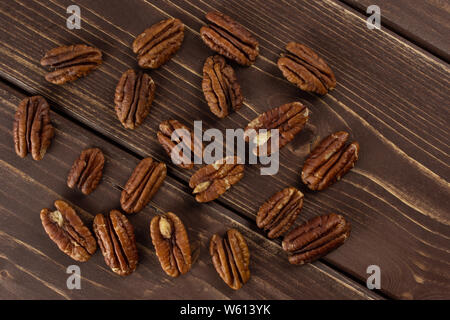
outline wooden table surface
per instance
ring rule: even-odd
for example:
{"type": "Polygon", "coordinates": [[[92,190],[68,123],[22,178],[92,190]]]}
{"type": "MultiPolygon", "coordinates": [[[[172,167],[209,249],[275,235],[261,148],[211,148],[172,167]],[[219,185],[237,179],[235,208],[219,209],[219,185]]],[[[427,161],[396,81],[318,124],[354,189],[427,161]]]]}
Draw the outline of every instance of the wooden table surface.
{"type": "Polygon", "coordinates": [[[449,37],[450,2],[431,0],[396,1],[334,0],[231,1],[173,0],[43,1],[14,0],[0,2],[0,179],[0,299],[390,299],[450,299],[450,178],[449,37]],[[242,128],[259,113],[295,99],[304,102],[312,112],[308,127],[280,152],[280,172],[274,176],[260,176],[258,165],[246,166],[245,177],[218,200],[205,204],[196,203],[187,184],[192,172],[175,167],[155,138],[159,122],[172,118],[189,123],[202,119],[204,128],[242,128]],[[129,217],[136,230],[140,260],[136,273],[121,278],[110,271],[99,251],[86,263],[76,263],[57,249],[44,232],[39,217],[41,208],[51,208],[55,199],[64,199],[75,206],[84,221],[90,226],[94,215],[118,208],[121,189],[139,160],[149,156],[168,164],[168,176],[160,190],[143,211],[129,217]],[[257,209],[271,194],[290,184],[305,193],[304,207],[296,223],[330,212],[342,213],[352,224],[352,235],[343,246],[317,262],[303,266],[290,266],[278,240],[268,240],[254,222],[257,209]],[[212,53],[198,37],[205,13],[214,9],[224,12],[246,27],[260,41],[260,55],[252,67],[234,66],[245,97],[244,108],[219,121],[209,110],[201,91],[202,63],[212,53]],[[169,17],[178,17],[186,25],[185,38],[180,51],[159,69],[147,71],[157,84],[156,96],[149,115],[141,126],[133,131],[124,129],[116,117],[113,102],[114,89],[122,73],[138,66],[130,44],[147,26],[169,17]],[[361,145],[360,158],[355,168],[339,182],[322,192],[309,192],[299,180],[299,171],[312,146],[328,134],[338,130],[347,130],[361,145]],[[36,94],[44,96],[50,102],[56,135],[43,160],[21,159],[15,154],[12,136],[13,117],[20,99],[36,94]],[[196,258],[191,272],[176,279],[169,278],[161,269],[149,236],[149,222],[156,212],[174,211],[186,224],[196,258]],[[338,83],[334,91],[322,97],[300,91],[285,80],[276,65],[277,58],[289,40],[305,43],[323,56],[335,73],[338,83]],[[232,227],[239,229],[247,239],[251,253],[251,279],[240,291],[234,291],[225,285],[214,270],[208,251],[209,237],[232,227]],[[58,86],[46,82],[39,62],[44,53],[51,48],[72,43],[83,43],[96,46],[103,51],[104,62],[98,70],[72,83],[58,86]],[[65,181],[71,165],[82,149],[92,146],[101,147],[106,157],[104,176],[97,190],[87,197],[67,187],[65,181]],[[382,30],[369,30],[366,25],[366,6],[375,3],[381,7],[382,30]],[[82,290],[67,290],[67,267],[73,263],[81,267],[82,290]],[[76,3],[81,9],[81,30],[68,30],[66,7],[76,3]],[[381,290],[369,290],[366,286],[368,265],[378,265],[381,271],[381,290]]]}

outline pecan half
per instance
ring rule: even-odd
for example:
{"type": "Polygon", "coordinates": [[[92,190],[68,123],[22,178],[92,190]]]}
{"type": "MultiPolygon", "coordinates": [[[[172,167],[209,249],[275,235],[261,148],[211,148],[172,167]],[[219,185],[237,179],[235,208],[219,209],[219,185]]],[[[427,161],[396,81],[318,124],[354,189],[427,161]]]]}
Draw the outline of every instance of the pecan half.
{"type": "Polygon", "coordinates": [[[51,211],[46,208],[42,209],[40,213],[40,217],[43,227],[50,238],[58,247],[62,251],[73,259],[82,262],[87,261],[96,250],[96,242],[90,230],[86,227],[73,208],[68,204],[61,200],[57,200],[54,204],[57,210],[51,211]]]}
{"type": "Polygon", "coordinates": [[[217,233],[212,236],[209,249],[213,264],[217,272],[224,282],[234,290],[238,290],[249,280],[250,276],[249,264],[250,262],[250,253],[246,241],[240,232],[234,228],[227,231],[225,238],[221,238],[217,233]]]}
{"type": "Polygon", "coordinates": [[[54,129],[51,123],[50,116],[50,109],[46,100],[40,96],[34,96],[23,99],[19,105],[15,115],[13,130],[13,135],[16,154],[23,158],[30,152],[34,160],[41,160],[44,156],[49,146],[54,135],[54,129]]]}
{"type": "Polygon", "coordinates": [[[106,217],[102,214],[98,214],[94,217],[93,228],[97,238],[98,244],[101,249],[106,264],[110,267],[113,272],[122,276],[132,273],[136,268],[138,261],[138,254],[134,232],[134,228],[127,218],[117,210],[112,210],[106,217]]]}
{"type": "Polygon", "coordinates": [[[197,137],[194,134],[187,126],[176,120],[166,120],[159,125],[159,130],[157,133],[157,137],[160,144],[171,158],[173,163],[184,169],[192,169],[194,165],[194,161],[193,157],[197,157],[198,159],[202,159],[203,149],[202,141],[197,137]],[[175,151],[179,150],[179,152],[175,151]]]}
{"type": "Polygon", "coordinates": [[[155,84],[152,78],[147,74],[140,71],[136,73],[133,69],[128,69],[121,77],[115,91],[115,96],[114,100],[116,113],[119,120],[125,128],[133,129],[141,124],[147,116],[149,112],[151,104],[154,98],[155,92],[155,84]]]}
{"type": "Polygon", "coordinates": [[[263,113],[249,123],[245,129],[244,134],[246,141],[251,141],[255,146],[252,151],[255,155],[270,154],[277,151],[294,139],[295,135],[301,131],[309,118],[309,109],[299,102],[292,102],[277,107],[263,113]],[[278,143],[274,140],[275,148],[276,149],[272,150],[272,144],[271,129],[278,129],[278,143]]]}
{"type": "Polygon", "coordinates": [[[299,226],[286,235],[281,245],[285,251],[292,253],[288,258],[290,263],[300,265],[314,261],[324,256],[344,243],[350,234],[351,227],[350,223],[345,220],[343,216],[332,213],[330,214],[316,217],[299,226]]]}
{"type": "Polygon", "coordinates": [[[52,71],[46,74],[45,79],[54,84],[63,84],[77,79],[86,75],[98,67],[102,62],[102,54],[100,50],[96,48],[81,44],[76,45],[62,46],[49,50],[40,61],[42,66],[49,67],[52,71]]]}
{"type": "Polygon", "coordinates": [[[190,187],[194,189],[192,194],[196,194],[196,202],[208,202],[216,199],[242,178],[244,174],[244,165],[237,163],[239,162],[237,157],[228,157],[219,160],[212,164],[203,167],[192,175],[189,183],[190,187]]]}
{"type": "Polygon", "coordinates": [[[201,27],[200,32],[201,37],[205,44],[213,50],[226,57],[244,66],[249,66],[253,64],[259,54],[259,46],[258,42],[251,34],[248,30],[228,16],[216,11],[207,13],[205,17],[208,21],[210,25],[201,27]]]}
{"type": "Polygon", "coordinates": [[[157,68],[169,60],[180,48],[184,37],[184,24],[179,19],[169,18],[169,19],[161,21],[148,28],[135,39],[132,45],[133,52],[137,55],[138,63],[140,67],[153,69],[157,68]]]}
{"type": "Polygon", "coordinates": [[[127,213],[136,213],[142,210],[148,203],[157,191],[163,182],[166,176],[166,165],[161,162],[159,163],[151,158],[145,158],[137,165],[122,192],[120,201],[122,209],[127,213]]]}
{"type": "Polygon", "coordinates": [[[324,60],[320,57],[311,49],[305,45],[293,42],[289,42],[286,46],[287,53],[282,54],[277,63],[285,78],[296,86],[305,91],[314,92],[323,95],[336,87],[336,79],[333,72],[324,60]]]}
{"type": "Polygon", "coordinates": [[[218,55],[207,57],[203,69],[203,76],[202,87],[205,98],[210,108],[211,112],[221,119],[228,115],[231,109],[237,110],[242,106],[243,98],[239,84],[236,78],[235,73],[232,67],[226,63],[224,58],[218,55]]]}
{"type": "Polygon", "coordinates": [[[295,221],[301,210],[303,205],[303,193],[293,187],[288,187],[276,193],[261,206],[257,214],[256,221],[258,227],[268,232],[268,238],[276,238],[281,236],[286,233],[295,221]]]}
{"type": "Polygon", "coordinates": [[[98,185],[102,176],[103,169],[105,161],[104,156],[101,150],[97,148],[92,148],[83,150],[78,159],[74,163],[69,173],[67,180],[67,184],[69,188],[75,188],[76,186],[81,190],[83,194],[87,195],[91,193],[98,185]]]}
{"type": "Polygon", "coordinates": [[[150,226],[150,231],[152,242],[154,246],[162,268],[168,276],[177,277],[181,274],[187,273],[190,269],[192,265],[191,254],[191,250],[187,233],[184,225],[180,219],[173,213],[169,212],[162,216],[157,216],[152,219],[150,226]]]}
{"type": "Polygon", "coordinates": [[[301,175],[302,181],[312,190],[322,190],[326,188],[330,185],[339,180],[353,167],[358,159],[359,145],[357,142],[353,142],[346,147],[345,144],[349,136],[348,132],[340,131],[335,133],[334,133],[322,140],[317,147],[313,149],[313,150],[304,163],[301,175]]]}

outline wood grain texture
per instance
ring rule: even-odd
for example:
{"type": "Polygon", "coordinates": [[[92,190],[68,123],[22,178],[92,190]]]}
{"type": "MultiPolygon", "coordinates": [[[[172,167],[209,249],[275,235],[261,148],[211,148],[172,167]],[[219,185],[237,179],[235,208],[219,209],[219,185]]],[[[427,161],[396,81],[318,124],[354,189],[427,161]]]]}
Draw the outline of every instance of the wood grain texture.
{"type": "Polygon", "coordinates": [[[120,191],[139,160],[55,113],[51,115],[57,134],[43,161],[34,161],[29,157],[22,159],[15,155],[11,127],[16,106],[23,96],[0,83],[0,154],[0,176],[2,183],[0,190],[0,299],[244,299],[380,299],[377,295],[346,278],[320,262],[300,268],[289,264],[279,245],[268,240],[256,231],[252,224],[216,204],[205,206],[196,203],[185,186],[168,177],[148,207],[138,214],[128,216],[135,229],[140,259],[137,269],[132,275],[123,278],[113,273],[105,264],[99,249],[88,262],[78,264],[60,251],[48,237],[41,225],[39,214],[40,209],[46,207],[51,208],[55,199],[65,199],[74,206],[90,228],[95,214],[108,212],[119,207],[120,191]],[[186,225],[195,257],[192,270],[187,274],[175,279],[168,277],[160,267],[149,234],[149,224],[154,214],[168,211],[176,212],[186,225]],[[208,251],[210,237],[217,232],[221,233],[232,227],[241,231],[247,240],[251,253],[251,280],[239,291],[230,290],[221,280],[214,269],[208,251]],[[100,186],[88,197],[66,186],[66,178],[72,164],[81,150],[93,146],[100,147],[105,154],[106,160],[104,175],[100,186]],[[66,286],[66,268],[73,264],[81,266],[81,290],[69,290],[66,286]]]}
{"type": "Polygon", "coordinates": [[[377,5],[380,7],[382,16],[382,25],[387,26],[396,32],[406,37],[427,50],[445,59],[447,62],[450,61],[450,42],[449,38],[450,30],[450,2],[447,0],[397,0],[393,1],[387,0],[340,0],[365,13],[369,5],[377,5]]]}
{"type": "MultiPolygon", "coordinates": [[[[141,156],[152,156],[159,160],[169,161],[156,139],[157,126],[163,120],[174,118],[189,123],[201,119],[205,128],[241,128],[263,111],[290,101],[301,100],[312,110],[311,122],[297,138],[280,152],[280,172],[275,176],[259,176],[259,166],[247,166],[244,178],[218,201],[253,219],[260,205],[273,193],[288,185],[296,186],[306,194],[305,204],[299,221],[332,211],[343,214],[352,222],[353,230],[349,242],[338,251],[326,257],[327,262],[365,282],[367,265],[378,264],[382,271],[382,291],[395,298],[449,298],[450,278],[448,272],[450,227],[449,146],[448,127],[450,118],[448,104],[449,68],[446,64],[387,30],[368,31],[364,17],[342,7],[337,1],[150,1],[132,0],[127,2],[127,10],[123,10],[122,1],[78,1],[83,13],[82,30],[72,31],[65,28],[65,9],[71,2],[59,0],[33,2],[19,0],[0,4],[0,71],[3,76],[31,93],[41,93],[57,103],[61,112],[73,117],[141,156]],[[204,23],[204,14],[211,9],[218,9],[231,16],[250,30],[261,43],[261,54],[254,66],[247,68],[234,67],[245,97],[244,108],[220,121],[211,114],[201,91],[201,72],[204,60],[211,52],[200,40],[198,31],[204,23]],[[186,36],[181,49],[172,60],[159,69],[148,72],[156,82],[156,97],[148,118],[138,130],[128,131],[122,128],[114,113],[113,104],[114,89],[121,73],[130,67],[137,67],[130,46],[135,37],[150,25],[169,16],[180,18],[186,25],[186,36]],[[299,172],[306,155],[321,138],[336,130],[346,130],[361,144],[361,156],[356,168],[341,181],[324,192],[309,193],[300,182],[299,172]],[[305,43],[324,57],[336,74],[338,86],[332,93],[322,98],[301,92],[284,80],[275,63],[285,44],[292,40],[305,43]],[[85,78],[64,86],[48,85],[43,78],[45,71],[37,64],[45,51],[57,45],[80,42],[95,45],[104,52],[105,61],[101,68],[85,78]]],[[[170,165],[169,173],[187,182],[191,173],[170,165]]]]}

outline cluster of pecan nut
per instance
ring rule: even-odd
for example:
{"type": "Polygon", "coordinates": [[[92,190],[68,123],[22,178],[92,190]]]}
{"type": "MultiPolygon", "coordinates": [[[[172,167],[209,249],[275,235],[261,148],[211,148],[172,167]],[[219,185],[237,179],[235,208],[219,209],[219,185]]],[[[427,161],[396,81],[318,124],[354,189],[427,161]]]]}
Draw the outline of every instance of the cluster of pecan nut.
{"type": "MultiPolygon", "coordinates": [[[[97,241],[78,215],[73,207],[60,199],[54,203],[56,210],[42,209],[40,217],[45,231],[62,251],[77,261],[87,261],[96,250],[98,243],[107,265],[118,275],[127,275],[135,270],[138,262],[138,253],[133,227],[125,215],[114,209],[108,215],[99,214],[94,217],[93,228],[97,241]]],[[[251,66],[259,54],[259,44],[249,31],[227,15],[214,11],[206,14],[207,25],[200,28],[200,35],[205,44],[218,54],[207,58],[203,67],[202,91],[212,113],[221,119],[242,107],[244,99],[235,72],[225,59],[229,59],[243,66],[251,66]]],[[[293,187],[288,187],[271,196],[259,209],[256,219],[257,226],[267,232],[267,236],[272,239],[284,236],[281,248],[290,253],[289,262],[293,264],[304,264],[316,260],[342,244],[349,236],[351,227],[344,217],[333,213],[313,218],[290,231],[303,206],[303,193],[293,187]]],[[[289,143],[303,129],[309,118],[310,111],[300,102],[291,102],[264,112],[245,126],[245,140],[254,142],[255,148],[251,151],[256,155],[271,154],[289,143]],[[279,138],[276,150],[272,150],[270,129],[278,129],[279,138]]],[[[359,146],[356,141],[346,145],[349,136],[347,132],[339,131],[323,139],[305,160],[300,179],[312,190],[322,190],[338,180],[353,167],[358,158],[359,146]]],[[[30,152],[34,160],[42,160],[55,133],[51,123],[49,105],[42,96],[34,96],[23,100],[16,112],[13,133],[16,153],[23,158],[30,152]]],[[[287,80],[303,90],[323,95],[336,87],[336,78],[327,63],[306,45],[290,42],[276,64],[287,80]]],[[[169,276],[176,277],[189,271],[192,266],[191,248],[185,226],[176,214],[169,212],[155,217],[150,222],[150,235],[162,268],[169,276]]],[[[147,73],[130,69],[122,74],[115,91],[114,100],[117,117],[125,128],[134,129],[143,123],[148,114],[155,95],[155,83],[147,73]]],[[[144,69],[155,69],[165,63],[180,49],[184,36],[184,25],[179,19],[171,18],[159,22],[148,28],[133,41],[132,50],[137,55],[138,65],[144,69]]],[[[214,267],[224,282],[234,289],[240,289],[250,278],[250,254],[247,243],[241,233],[235,229],[229,229],[223,238],[216,233],[211,239],[209,249],[214,267]]],[[[57,47],[47,52],[40,63],[51,70],[44,78],[54,84],[63,84],[87,75],[102,64],[102,54],[99,49],[82,44],[57,47]]],[[[243,177],[244,166],[237,157],[228,157],[199,169],[192,175],[189,184],[198,202],[208,202],[218,198],[243,177]]],[[[128,214],[140,212],[156,193],[166,177],[166,164],[145,157],[136,167],[122,191],[120,202],[123,211],[128,214]]],[[[158,140],[173,162],[184,169],[193,169],[193,163],[181,152],[172,152],[182,143],[190,152],[190,156],[202,159],[203,145],[186,125],[174,119],[161,122],[157,136],[158,140]],[[180,130],[184,130],[187,135],[179,135],[180,130]]],[[[67,187],[80,189],[87,196],[97,187],[102,177],[105,157],[99,148],[90,148],[83,151],[73,164],[67,179],[67,187]]]]}

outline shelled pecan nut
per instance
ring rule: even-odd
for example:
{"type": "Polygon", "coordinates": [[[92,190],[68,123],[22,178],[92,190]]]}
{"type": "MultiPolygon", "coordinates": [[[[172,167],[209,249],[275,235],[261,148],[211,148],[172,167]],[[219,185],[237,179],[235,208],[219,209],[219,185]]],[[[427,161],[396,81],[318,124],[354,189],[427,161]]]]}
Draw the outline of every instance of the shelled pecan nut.
{"type": "Polygon", "coordinates": [[[300,265],[312,262],[324,256],[344,243],[350,234],[351,226],[349,222],[347,222],[343,216],[332,213],[330,214],[316,217],[306,222],[294,229],[286,235],[282,243],[283,249],[291,254],[288,259],[291,264],[298,264],[300,265]]]}
{"type": "Polygon", "coordinates": [[[161,186],[166,176],[166,165],[161,162],[159,163],[151,158],[145,158],[137,165],[122,192],[120,201],[122,209],[127,213],[136,213],[142,210],[148,203],[161,186]]]}
{"type": "Polygon", "coordinates": [[[261,206],[257,214],[256,221],[258,227],[268,232],[268,238],[276,238],[281,236],[286,233],[295,221],[301,210],[303,205],[303,193],[293,187],[288,187],[276,193],[261,206]]]}
{"type": "Polygon", "coordinates": [[[51,123],[50,116],[50,109],[46,100],[40,96],[33,96],[24,99],[21,101],[15,114],[13,129],[13,135],[16,154],[23,158],[30,152],[34,160],[41,160],[44,156],[49,146],[54,135],[54,129],[51,123]]]}
{"type": "Polygon", "coordinates": [[[193,190],[193,194],[196,194],[196,202],[208,202],[216,199],[242,178],[244,174],[244,165],[238,163],[239,161],[237,157],[226,157],[206,166],[203,167],[192,175],[189,184],[193,190]]]}
{"type": "Polygon", "coordinates": [[[106,217],[102,214],[97,214],[94,219],[93,228],[97,238],[98,244],[101,249],[106,264],[110,267],[113,272],[122,276],[132,273],[136,268],[138,261],[138,254],[133,226],[123,214],[116,210],[112,210],[106,217]]]}
{"type": "Polygon", "coordinates": [[[305,45],[293,42],[289,42],[286,46],[287,53],[282,54],[277,63],[285,78],[289,81],[294,84],[302,90],[312,92],[323,95],[336,87],[336,79],[333,72],[324,60],[320,57],[311,49],[305,45]]]}
{"type": "Polygon", "coordinates": [[[345,144],[349,136],[348,132],[340,131],[327,137],[321,141],[317,147],[313,150],[304,163],[301,175],[303,182],[312,190],[323,190],[335,182],[340,180],[355,164],[358,159],[359,145],[357,142],[353,142],[346,147],[345,144]]]}
{"type": "Polygon", "coordinates": [[[144,32],[137,36],[132,45],[133,52],[137,55],[138,63],[141,68],[149,68],[153,69],[157,68],[169,60],[180,48],[184,38],[184,24],[179,19],[169,18],[169,19],[158,22],[145,30],[144,32]]]}
{"type": "Polygon", "coordinates": [[[73,259],[77,261],[83,262],[87,261],[96,250],[96,242],[90,230],[86,227],[73,208],[68,204],[61,200],[57,200],[54,204],[57,210],[51,211],[46,208],[42,209],[40,213],[40,217],[43,227],[50,238],[58,247],[62,251],[73,259]]]}
{"type": "Polygon", "coordinates": [[[78,187],[83,194],[87,195],[91,193],[98,185],[101,179],[104,165],[105,161],[104,156],[101,150],[97,148],[90,148],[82,151],[78,159],[74,163],[69,173],[67,180],[67,184],[69,188],[73,188],[78,187]]]}
{"type": "Polygon", "coordinates": [[[141,124],[147,116],[149,112],[151,104],[154,98],[155,92],[155,84],[152,78],[141,70],[136,73],[132,68],[122,74],[115,91],[115,96],[114,100],[116,113],[119,120],[126,129],[133,129],[141,124]]]}
{"type": "Polygon", "coordinates": [[[216,11],[207,13],[205,17],[208,21],[210,25],[201,27],[200,34],[202,39],[208,47],[222,55],[244,66],[249,66],[253,64],[259,54],[259,46],[258,42],[251,34],[248,30],[228,16],[216,11]]]}
{"type": "Polygon", "coordinates": [[[193,169],[195,158],[202,159],[203,149],[202,141],[197,137],[194,134],[187,126],[176,120],[165,120],[159,126],[159,130],[157,133],[157,137],[159,142],[175,164],[184,169],[193,169]],[[175,151],[179,150],[179,152],[175,151]]]}
{"type": "Polygon", "coordinates": [[[89,46],[81,44],[76,45],[62,46],[54,48],[48,51],[41,60],[41,66],[48,67],[53,70],[46,74],[45,79],[54,84],[63,84],[85,76],[99,66],[102,62],[102,54],[99,49],[89,46]]]}
{"type": "Polygon", "coordinates": [[[246,241],[240,232],[234,228],[227,231],[225,238],[221,238],[217,233],[212,236],[209,249],[213,264],[217,272],[224,282],[234,290],[238,290],[249,280],[250,276],[249,264],[250,262],[250,253],[246,241]]]}
{"type": "Polygon", "coordinates": [[[205,98],[212,113],[218,117],[223,118],[228,115],[230,110],[237,110],[242,106],[243,98],[240,86],[236,78],[235,73],[232,67],[226,63],[224,58],[218,55],[207,57],[204,64],[203,71],[203,75],[202,88],[205,98]]]}
{"type": "Polygon", "coordinates": [[[191,251],[189,240],[184,224],[174,213],[169,212],[162,216],[157,216],[152,219],[150,226],[150,231],[152,242],[154,246],[162,268],[168,276],[177,277],[188,272],[192,266],[191,251]]]}
{"type": "Polygon", "coordinates": [[[246,141],[251,141],[255,146],[252,151],[256,155],[270,154],[277,151],[294,139],[295,135],[299,133],[302,130],[309,118],[309,109],[299,102],[292,102],[277,107],[263,113],[249,123],[245,129],[244,134],[246,141]],[[278,129],[278,143],[274,140],[275,150],[272,150],[272,144],[271,129],[278,129]]]}

